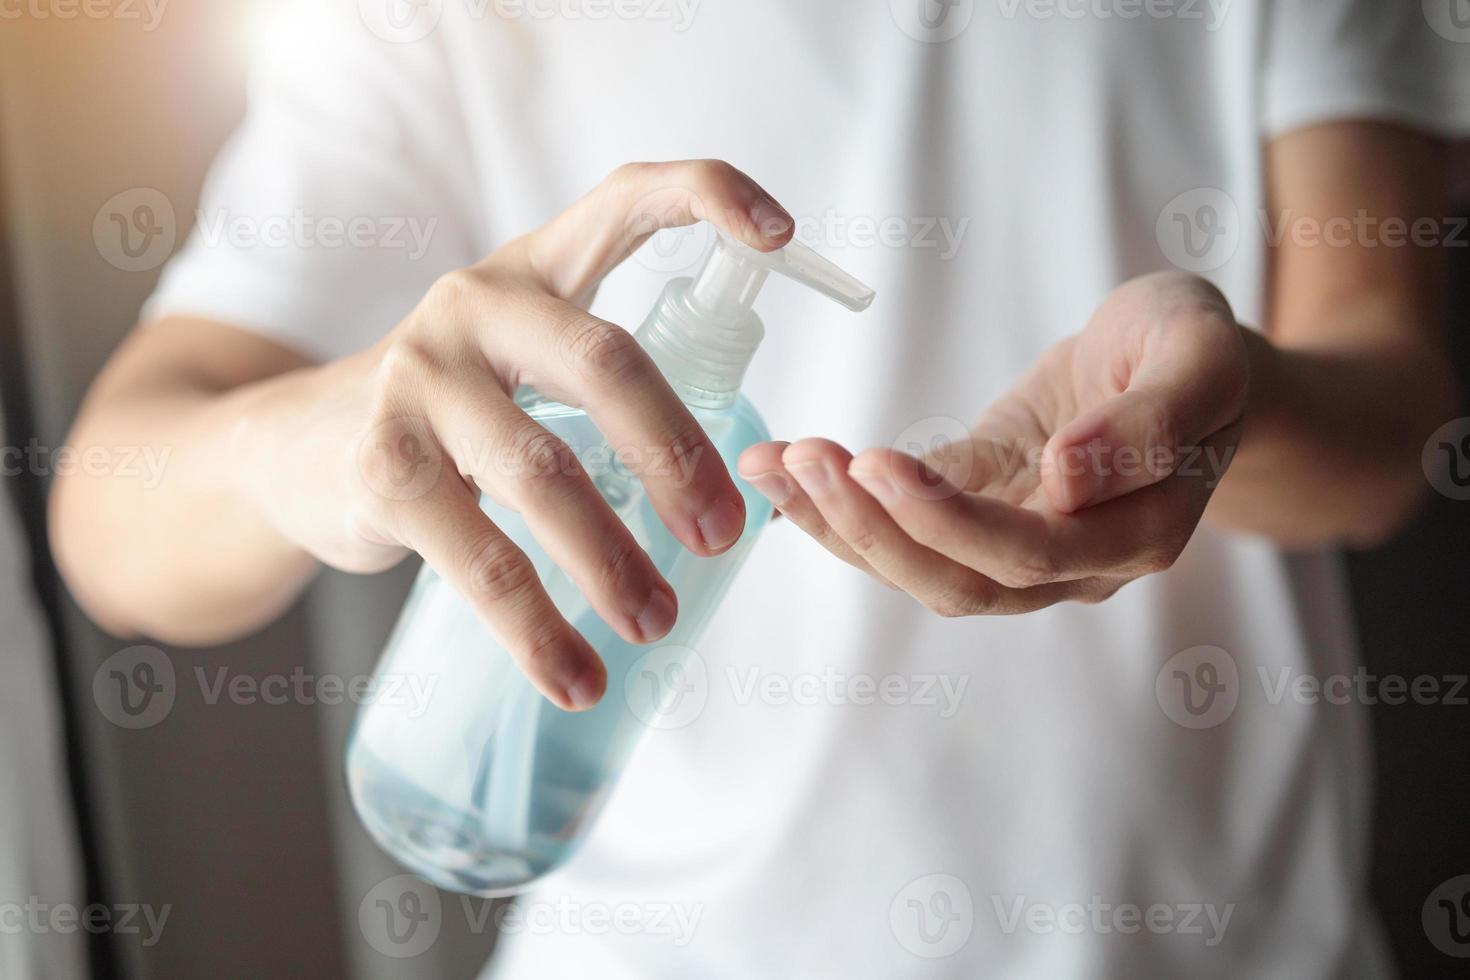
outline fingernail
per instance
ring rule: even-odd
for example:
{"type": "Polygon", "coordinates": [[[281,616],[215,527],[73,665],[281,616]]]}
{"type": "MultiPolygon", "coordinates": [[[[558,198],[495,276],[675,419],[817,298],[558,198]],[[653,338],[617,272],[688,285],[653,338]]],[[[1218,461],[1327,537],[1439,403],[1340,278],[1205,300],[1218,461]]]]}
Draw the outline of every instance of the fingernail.
{"type": "Polygon", "coordinates": [[[792,473],[796,480],[809,494],[824,492],[832,480],[824,463],[807,461],[793,464],[787,464],[788,471],[792,473]]]}
{"type": "Polygon", "coordinates": [[[778,472],[771,472],[750,478],[747,481],[776,507],[784,506],[794,494],[794,489],[788,479],[782,474],[778,472]]]}
{"type": "Polygon", "coordinates": [[[788,212],[774,201],[762,200],[754,204],[750,210],[751,219],[762,236],[769,240],[778,240],[793,228],[794,222],[788,212]]]}
{"type": "Polygon", "coordinates": [[[677,608],[674,599],[662,589],[655,589],[641,613],[636,618],[637,626],[644,642],[649,642],[665,636],[674,626],[677,616],[677,608]]]}
{"type": "Polygon", "coordinates": [[[574,681],[566,687],[565,691],[567,699],[573,710],[583,711],[594,707],[600,699],[600,684],[593,674],[586,674],[574,681]]]}
{"type": "Polygon", "coordinates": [[[895,500],[898,495],[898,488],[891,478],[887,474],[864,471],[849,470],[849,474],[852,479],[879,501],[886,504],[895,500]]]}
{"type": "Polygon", "coordinates": [[[744,526],[744,515],[742,509],[731,501],[726,500],[719,503],[697,519],[697,525],[705,548],[710,551],[719,551],[734,543],[739,538],[744,526]]]}

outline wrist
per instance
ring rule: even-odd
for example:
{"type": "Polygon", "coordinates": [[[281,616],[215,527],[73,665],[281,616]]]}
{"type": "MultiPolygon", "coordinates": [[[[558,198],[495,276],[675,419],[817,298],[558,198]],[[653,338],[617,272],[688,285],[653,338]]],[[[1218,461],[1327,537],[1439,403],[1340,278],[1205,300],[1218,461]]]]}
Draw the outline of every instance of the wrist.
{"type": "Polygon", "coordinates": [[[1279,401],[1280,386],[1279,380],[1282,369],[1283,354],[1264,333],[1242,324],[1239,328],[1246,351],[1249,380],[1244,416],[1247,429],[1262,421],[1270,418],[1279,401]]]}
{"type": "Polygon", "coordinates": [[[243,503],[284,539],[292,539],[289,529],[291,522],[284,493],[299,502],[301,496],[293,491],[302,481],[314,479],[309,468],[312,463],[310,445],[316,441],[314,419],[319,419],[325,393],[330,390],[329,372],[333,365],[301,368],[235,389],[220,407],[230,421],[225,440],[226,458],[224,465],[230,484],[243,503]]]}

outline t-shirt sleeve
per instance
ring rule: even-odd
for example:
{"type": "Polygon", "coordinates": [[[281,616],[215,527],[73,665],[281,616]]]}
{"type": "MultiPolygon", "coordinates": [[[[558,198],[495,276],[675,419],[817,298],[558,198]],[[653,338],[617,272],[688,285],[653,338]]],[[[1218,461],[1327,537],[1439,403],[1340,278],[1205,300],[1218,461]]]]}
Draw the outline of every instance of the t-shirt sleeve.
{"type": "Polygon", "coordinates": [[[146,321],[170,315],[197,315],[250,330],[319,360],[333,359],[371,344],[410,311],[439,274],[479,259],[479,200],[474,168],[442,49],[430,38],[399,45],[373,35],[357,19],[304,14],[251,72],[246,118],[212,167],[187,245],[169,263],[142,314],[146,321]]]}
{"type": "Polygon", "coordinates": [[[1262,125],[1268,136],[1335,119],[1367,118],[1397,121],[1450,137],[1470,135],[1470,0],[1272,0],[1266,25],[1265,56],[1262,78],[1262,125]]]}

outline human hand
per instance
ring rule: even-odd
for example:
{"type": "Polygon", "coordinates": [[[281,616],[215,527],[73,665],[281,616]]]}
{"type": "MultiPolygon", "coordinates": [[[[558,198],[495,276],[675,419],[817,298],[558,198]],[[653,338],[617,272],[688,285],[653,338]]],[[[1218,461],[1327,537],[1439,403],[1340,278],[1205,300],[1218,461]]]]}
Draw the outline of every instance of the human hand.
{"type": "Polygon", "coordinates": [[[1201,278],[1162,273],[1128,282],[1109,296],[1083,331],[1049,349],[1019,384],[985,413],[966,442],[917,458],[892,449],[870,449],[855,457],[824,438],[753,446],[742,455],[738,470],[788,518],[839,557],[947,616],[1020,613],[1069,600],[1101,602],[1132,579],[1170,567],[1192,535],[1238,444],[1251,379],[1242,331],[1223,296],[1201,278]]]}
{"type": "Polygon", "coordinates": [[[238,433],[249,492],[272,525],[292,543],[331,566],[354,572],[380,572],[415,551],[466,598],[535,685],[561,707],[579,709],[596,704],[606,686],[606,670],[588,644],[557,611],[526,555],[482,513],[480,492],[522,515],[532,533],[608,624],[629,642],[650,642],[668,633],[678,614],[674,592],[601,496],[569,447],[523,412],[512,399],[518,386],[530,385],[549,398],[585,408],[618,457],[641,460],[637,470],[654,508],[673,535],[695,554],[711,556],[729,549],[744,529],[743,499],[704,432],[630,333],[585,312],[602,279],[658,229],[708,220],[745,243],[766,252],[788,242],[794,225],[788,214],[745,174],[717,161],[624,166],[546,227],[507,244],[478,264],[443,276],[414,311],[378,344],[359,355],[299,373],[250,405],[238,433]]]}

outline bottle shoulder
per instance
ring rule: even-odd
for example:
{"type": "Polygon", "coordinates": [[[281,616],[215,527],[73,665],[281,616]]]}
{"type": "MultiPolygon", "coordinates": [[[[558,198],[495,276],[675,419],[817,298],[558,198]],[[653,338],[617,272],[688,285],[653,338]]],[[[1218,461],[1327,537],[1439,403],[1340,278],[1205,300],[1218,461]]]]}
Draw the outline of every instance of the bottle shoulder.
{"type": "MultiPolygon", "coordinates": [[[[732,405],[717,409],[690,407],[692,413],[705,429],[729,430],[732,422],[753,442],[769,441],[770,432],[763,418],[752,402],[742,393],[738,393],[732,405]]],[[[587,415],[584,409],[574,407],[555,401],[528,387],[522,387],[515,394],[515,403],[533,419],[549,422],[587,415]]]]}
{"type": "Polygon", "coordinates": [[[721,409],[706,409],[690,408],[697,420],[708,429],[715,420],[726,420],[733,421],[756,442],[768,441],[770,437],[769,430],[763,418],[754,405],[743,393],[739,393],[731,405],[721,409]]]}

